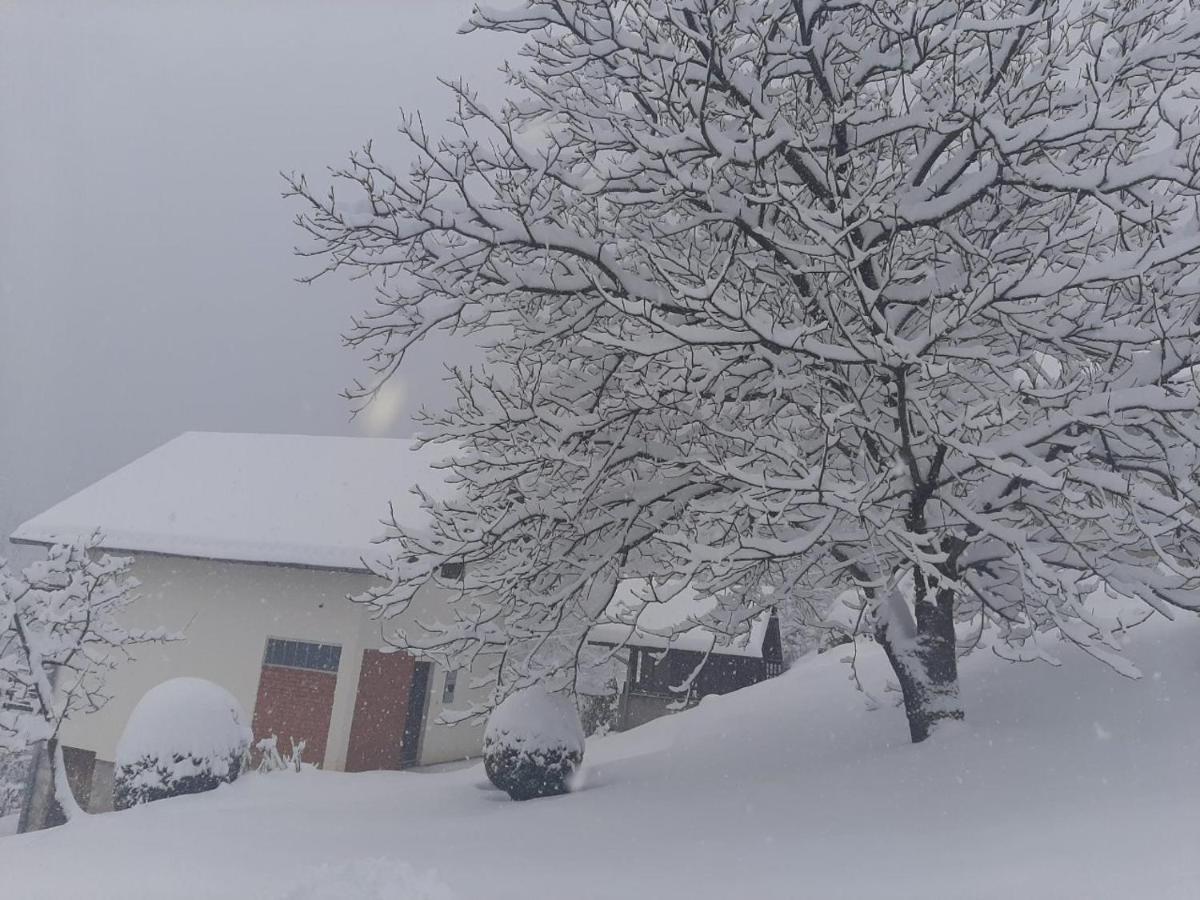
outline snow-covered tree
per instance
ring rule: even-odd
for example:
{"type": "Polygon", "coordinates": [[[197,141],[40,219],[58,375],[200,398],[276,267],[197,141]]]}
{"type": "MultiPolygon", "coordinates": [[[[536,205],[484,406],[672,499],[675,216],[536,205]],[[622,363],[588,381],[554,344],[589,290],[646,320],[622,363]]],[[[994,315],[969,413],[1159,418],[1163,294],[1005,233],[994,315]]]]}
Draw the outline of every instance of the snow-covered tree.
{"type": "Polygon", "coordinates": [[[135,598],[136,580],[129,575],[133,560],[96,552],[98,534],[89,539],[50,547],[45,560],[36,561],[17,574],[0,560],[0,680],[8,692],[22,702],[8,704],[0,713],[0,742],[17,749],[43,741],[54,770],[55,798],[68,820],[81,812],[68,784],[58,735],[64,722],[74,715],[96,711],[109,699],[104,687],[107,674],[127,658],[133,645],[171,639],[163,629],[130,629],[121,616],[135,598]]]}
{"type": "Polygon", "coordinates": [[[740,625],[789,594],[821,607],[850,588],[862,597],[861,621],[889,653],[916,741],[942,720],[962,717],[955,654],[986,640],[1007,654],[1037,657],[1037,635],[1052,630],[1126,672],[1101,592],[1135,598],[1162,615],[1200,608],[1200,520],[1196,519],[1200,313],[1198,195],[1200,20],[1184,0],[533,0],[513,12],[477,10],[466,27],[526,34],[525,61],[507,72],[513,99],[493,110],[462,84],[450,85],[460,110],[440,136],[411,115],[401,125],[417,159],[403,175],[365,149],[334,175],[338,194],[293,179],[313,257],[378,284],[377,307],[358,321],[348,341],[371,349],[372,376],[350,392],[363,405],[398,368],[409,346],[437,329],[477,334],[489,347],[485,368],[458,372],[458,405],[429,419],[429,435],[454,447],[461,496],[431,505],[433,533],[396,528],[396,552],[368,601],[395,613],[450,560],[467,564],[454,622],[399,635],[400,642],[459,662],[492,653],[503,694],[534,681],[566,677],[620,578],[648,576],[669,591],[688,583],[714,596],[720,621],[740,625]]]}

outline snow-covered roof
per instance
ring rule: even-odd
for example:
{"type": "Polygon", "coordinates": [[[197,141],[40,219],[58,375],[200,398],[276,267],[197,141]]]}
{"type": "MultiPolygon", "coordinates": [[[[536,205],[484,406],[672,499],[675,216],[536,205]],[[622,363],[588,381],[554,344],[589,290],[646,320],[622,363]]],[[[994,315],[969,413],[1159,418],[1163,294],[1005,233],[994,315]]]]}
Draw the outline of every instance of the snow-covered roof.
{"type": "Polygon", "coordinates": [[[235,433],[188,432],[166,443],[19,526],[11,537],[15,542],[48,543],[73,539],[101,529],[105,548],[214,559],[364,570],[363,558],[379,551],[371,544],[384,530],[380,521],[389,515],[389,500],[400,523],[420,528],[426,514],[410,488],[417,483],[431,496],[444,496],[452,490],[445,480],[448,473],[432,467],[453,453],[443,444],[416,449],[414,440],[394,439],[235,433]]]}
{"type": "Polygon", "coordinates": [[[761,658],[770,617],[770,611],[761,612],[746,625],[738,615],[722,609],[714,598],[702,596],[692,587],[674,587],[653,589],[647,580],[629,579],[620,583],[606,611],[605,619],[592,627],[587,638],[594,643],[657,649],[680,649],[738,656],[761,658]]]}

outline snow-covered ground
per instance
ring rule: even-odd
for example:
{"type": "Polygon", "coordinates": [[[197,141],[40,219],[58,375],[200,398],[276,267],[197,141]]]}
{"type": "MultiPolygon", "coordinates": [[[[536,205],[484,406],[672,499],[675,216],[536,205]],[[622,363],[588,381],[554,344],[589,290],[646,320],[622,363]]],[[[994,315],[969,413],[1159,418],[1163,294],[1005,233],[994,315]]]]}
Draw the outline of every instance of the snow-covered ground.
{"type": "MultiPolygon", "coordinates": [[[[35,898],[253,898],[301,900],[478,900],[482,898],[634,898],[837,897],[1008,898],[1197,897],[1200,870],[1200,621],[1144,626],[1130,642],[1129,652],[1146,674],[1139,682],[1122,678],[1064,648],[1062,667],[1007,663],[980,653],[962,665],[969,720],[920,747],[908,744],[903,714],[895,708],[867,711],[836,651],[801,664],[779,679],[731,696],[706,700],[697,710],[591,743],[580,790],[568,796],[515,804],[487,786],[480,766],[446,772],[250,776],[208,795],[160,802],[50,831],[0,840],[0,896],[35,898]]],[[[878,688],[885,666],[873,647],[860,648],[860,671],[878,688]]]]}

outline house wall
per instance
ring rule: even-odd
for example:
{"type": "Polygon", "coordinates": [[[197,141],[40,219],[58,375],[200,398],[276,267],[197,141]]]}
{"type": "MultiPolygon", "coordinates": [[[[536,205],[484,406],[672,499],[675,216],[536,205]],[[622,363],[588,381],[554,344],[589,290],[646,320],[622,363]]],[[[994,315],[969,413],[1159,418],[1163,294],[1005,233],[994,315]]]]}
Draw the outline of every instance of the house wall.
{"type": "Polygon", "coordinates": [[[475,719],[452,724],[437,724],[444,711],[460,711],[469,709],[472,703],[484,703],[488,698],[494,681],[482,664],[477,664],[473,670],[460,672],[456,683],[454,701],[450,704],[443,704],[442,700],[447,672],[435,666],[431,680],[426,728],[422,738],[421,751],[422,765],[466,759],[481,755],[485,722],[475,719]],[[486,686],[471,689],[470,683],[477,680],[482,681],[486,686]]]}
{"type": "MultiPolygon", "coordinates": [[[[108,678],[109,701],[101,711],[66,722],[62,734],[63,744],[94,751],[100,761],[113,761],[118,740],[133,707],[148,689],[172,677],[193,676],[210,679],[229,690],[252,717],[268,637],[339,644],[342,648],[323,768],[341,770],[345,764],[363,651],[386,646],[383,635],[391,632],[396,623],[373,621],[366,611],[345,599],[366,589],[371,580],[369,574],[146,555],[136,559],[134,573],[141,583],[139,600],[129,612],[131,623],[146,627],[161,626],[184,634],[184,641],[134,647],[134,660],[121,664],[108,678]]],[[[425,765],[479,755],[483,725],[444,726],[435,723],[442,709],[441,699],[445,673],[434,667],[420,761],[425,765]]],[[[442,597],[432,589],[417,599],[406,616],[435,621],[442,597]]],[[[458,678],[455,706],[486,698],[487,688],[471,689],[465,673],[458,678]]]]}

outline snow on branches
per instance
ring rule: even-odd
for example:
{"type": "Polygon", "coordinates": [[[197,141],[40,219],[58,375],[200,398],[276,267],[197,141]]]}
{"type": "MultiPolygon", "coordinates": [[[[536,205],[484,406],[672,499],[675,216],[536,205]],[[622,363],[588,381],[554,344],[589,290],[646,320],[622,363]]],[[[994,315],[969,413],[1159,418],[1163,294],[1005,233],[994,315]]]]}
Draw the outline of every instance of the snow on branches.
{"type": "Polygon", "coordinates": [[[57,737],[62,724],[73,715],[97,710],[109,699],[104,690],[107,673],[128,658],[132,645],[173,639],[161,629],[147,630],[127,627],[121,615],[133,601],[137,582],[129,574],[133,560],[96,553],[98,534],[89,539],[51,547],[45,557],[15,574],[0,560],[0,686],[8,698],[0,712],[0,743],[19,749],[35,742],[46,741],[55,770],[55,794],[68,818],[79,812],[66,781],[57,737]]]}
{"type": "Polygon", "coordinates": [[[913,738],[922,740],[941,719],[960,717],[955,655],[985,639],[1025,656],[1050,629],[1115,665],[1120,622],[1092,599],[1098,591],[1136,600],[1164,616],[1200,607],[1196,365],[1200,363],[1199,16],[1182,0],[861,0],[534,0],[513,11],[477,10],[467,27],[525,34],[525,63],[507,71],[513,99],[495,110],[455,83],[459,112],[438,136],[412,115],[401,125],[417,159],[403,176],[365,150],[334,175],[340,192],[321,193],[293,178],[312,257],[378,284],[377,307],[357,322],[348,342],[369,348],[373,376],[350,393],[364,405],[401,363],[406,349],[436,329],[482,334],[490,350],[484,370],[457,371],[457,408],[428,418],[431,439],[457,442],[461,497],[431,505],[433,534],[395,529],[396,556],[368,601],[394,612],[449,559],[467,563],[455,621],[401,640],[459,658],[499,648],[503,691],[568,669],[620,578],[685,579],[746,620],[787,595],[828,599],[852,587],[864,597],[863,618],[889,653],[903,690],[913,738]]]}

